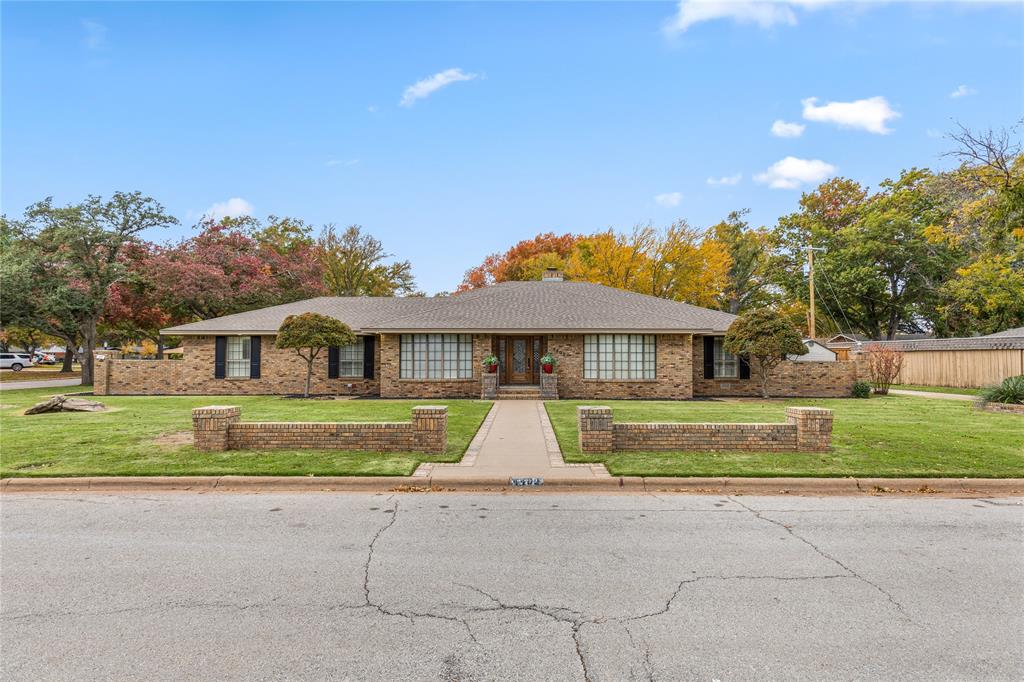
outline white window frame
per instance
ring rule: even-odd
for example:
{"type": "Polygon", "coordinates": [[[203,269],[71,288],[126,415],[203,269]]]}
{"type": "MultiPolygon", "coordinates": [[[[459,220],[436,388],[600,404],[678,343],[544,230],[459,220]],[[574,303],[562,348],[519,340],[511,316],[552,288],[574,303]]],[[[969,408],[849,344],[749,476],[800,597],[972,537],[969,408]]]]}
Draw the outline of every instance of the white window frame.
{"type": "Polygon", "coordinates": [[[473,378],[473,338],[471,334],[442,334],[402,334],[400,338],[400,379],[419,380],[468,380],[473,378]]]}
{"type": "Polygon", "coordinates": [[[640,381],[656,380],[656,363],[657,343],[656,336],[651,334],[584,334],[584,379],[597,380],[640,381]]]}
{"type": "Polygon", "coordinates": [[[738,356],[724,350],[724,337],[714,337],[714,378],[739,378],[739,372],[740,360],[738,356]]]}
{"type": "Polygon", "coordinates": [[[225,363],[225,377],[233,379],[251,378],[251,336],[228,336],[226,340],[225,363]]]}
{"type": "Polygon", "coordinates": [[[338,374],[339,378],[362,378],[364,375],[364,363],[365,359],[364,350],[364,337],[357,337],[356,343],[338,347],[338,374]]]}

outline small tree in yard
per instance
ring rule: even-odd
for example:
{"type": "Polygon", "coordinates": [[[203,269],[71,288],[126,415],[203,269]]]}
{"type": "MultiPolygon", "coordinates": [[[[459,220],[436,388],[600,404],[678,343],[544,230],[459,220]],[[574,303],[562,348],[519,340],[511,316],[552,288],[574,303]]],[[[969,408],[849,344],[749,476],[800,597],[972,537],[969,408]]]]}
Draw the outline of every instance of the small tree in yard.
{"type": "Polygon", "coordinates": [[[315,313],[305,313],[298,315],[289,315],[279,328],[275,344],[277,348],[294,350],[307,364],[307,374],[305,384],[304,396],[309,397],[311,390],[311,383],[314,361],[324,349],[333,346],[342,346],[354,343],[356,338],[350,327],[337,319],[315,313]]]}
{"type": "Polygon", "coordinates": [[[802,355],[808,352],[797,329],[791,325],[786,317],[769,308],[758,308],[745,313],[735,320],[727,330],[723,346],[727,352],[757,361],[762,397],[769,398],[768,386],[769,378],[773,370],[790,355],[802,355]]]}
{"type": "Polygon", "coordinates": [[[901,371],[904,358],[903,352],[878,344],[870,344],[866,350],[870,378],[876,394],[884,395],[888,394],[889,388],[896,380],[901,371]]]}

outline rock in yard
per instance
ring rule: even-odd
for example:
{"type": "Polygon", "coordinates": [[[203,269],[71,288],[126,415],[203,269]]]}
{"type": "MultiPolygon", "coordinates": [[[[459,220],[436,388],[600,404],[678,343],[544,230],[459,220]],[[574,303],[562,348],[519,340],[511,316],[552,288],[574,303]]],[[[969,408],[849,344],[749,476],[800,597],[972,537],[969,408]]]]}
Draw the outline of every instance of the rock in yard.
{"type": "Polygon", "coordinates": [[[70,398],[66,396],[55,396],[48,400],[38,403],[25,411],[25,415],[30,415],[54,412],[72,411],[83,412],[93,412],[104,411],[107,407],[103,404],[98,402],[77,398],[70,398]]]}

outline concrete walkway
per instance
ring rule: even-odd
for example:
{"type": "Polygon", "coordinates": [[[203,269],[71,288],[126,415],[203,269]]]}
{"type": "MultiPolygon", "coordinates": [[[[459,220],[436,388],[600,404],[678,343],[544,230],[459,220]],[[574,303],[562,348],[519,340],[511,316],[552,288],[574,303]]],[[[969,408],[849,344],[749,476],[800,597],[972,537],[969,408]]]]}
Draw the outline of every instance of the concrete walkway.
{"type": "Polygon", "coordinates": [[[531,477],[569,479],[611,478],[603,464],[565,464],[542,401],[515,400],[511,401],[496,401],[461,462],[454,464],[423,463],[416,471],[415,476],[431,476],[434,481],[505,477],[531,477]]]}
{"type": "Polygon", "coordinates": [[[909,396],[945,400],[969,401],[973,401],[978,398],[972,395],[922,391],[898,389],[890,389],[889,393],[895,395],[909,396]]]}

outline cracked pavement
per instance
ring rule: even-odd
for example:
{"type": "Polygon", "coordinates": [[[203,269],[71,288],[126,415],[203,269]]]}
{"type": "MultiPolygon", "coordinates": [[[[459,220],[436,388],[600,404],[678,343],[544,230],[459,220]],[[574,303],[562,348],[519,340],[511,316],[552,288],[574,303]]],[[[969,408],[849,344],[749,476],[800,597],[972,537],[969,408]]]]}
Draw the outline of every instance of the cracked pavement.
{"type": "Polygon", "coordinates": [[[6,495],[1,499],[0,610],[0,676],[4,679],[211,679],[330,678],[381,680],[567,679],[572,680],[951,678],[1020,679],[1024,676],[1024,507],[1021,500],[556,494],[528,492],[511,494],[316,494],[6,495]]]}

